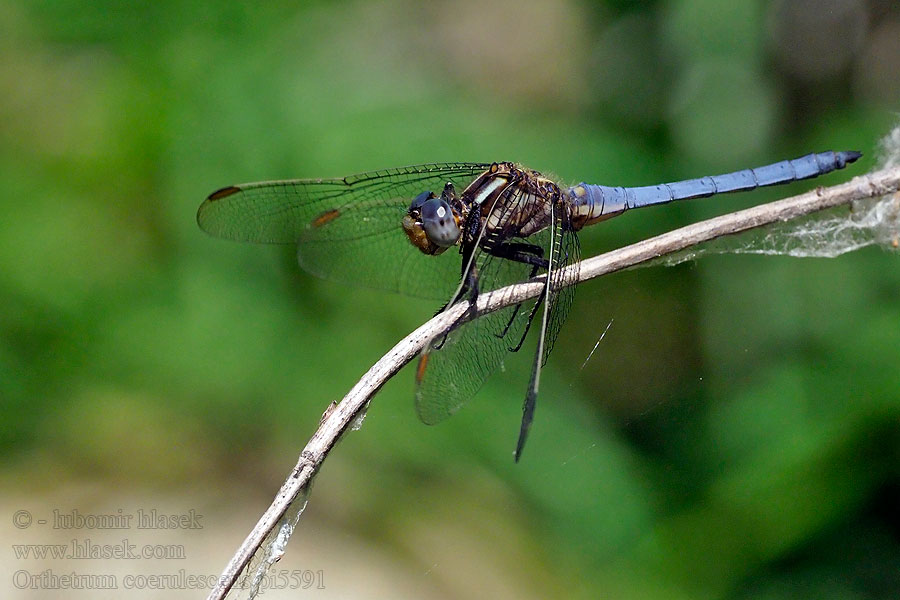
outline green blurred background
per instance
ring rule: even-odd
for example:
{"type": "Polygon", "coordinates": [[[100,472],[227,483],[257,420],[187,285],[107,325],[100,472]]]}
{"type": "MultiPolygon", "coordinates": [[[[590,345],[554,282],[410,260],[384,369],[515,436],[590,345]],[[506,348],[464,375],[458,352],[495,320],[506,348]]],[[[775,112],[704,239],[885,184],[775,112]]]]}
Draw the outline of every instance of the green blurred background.
{"type": "MultiPolygon", "coordinates": [[[[889,131],[900,107],[900,5],[894,0],[559,2],[264,2],[91,2],[5,0],[0,3],[0,446],[3,459],[4,538],[13,543],[123,538],[122,532],[15,529],[8,518],[14,511],[104,513],[142,509],[205,514],[203,531],[124,532],[138,543],[159,539],[188,546],[184,561],[4,560],[3,597],[122,597],[126,592],[16,590],[8,575],[18,569],[87,573],[219,573],[285,478],[329,402],[340,399],[374,361],[436,310],[435,304],[317,280],[296,268],[293,248],[244,246],[209,238],[195,226],[195,209],[209,192],[227,184],[264,179],[331,176],[423,162],[515,160],[569,182],[639,185],[728,171],[829,149],[860,149],[861,162],[814,183],[837,183],[876,165],[878,139],[889,131]]],[[[870,248],[832,260],[723,255],[673,267],[640,268],[583,284],[544,376],[535,424],[522,463],[511,461],[530,360],[526,351],[512,357],[463,411],[438,427],[425,427],[414,417],[412,368],[405,369],[375,397],[362,430],[347,436],[324,464],[298,532],[279,567],[323,571],[325,590],[270,591],[266,597],[587,598],[896,598],[900,592],[900,264],[897,254],[870,248]],[[611,319],[612,325],[590,361],[581,366],[611,319]]],[[[638,211],[581,234],[586,257],[690,222],[811,188],[807,182],[779,189],[638,211]]],[[[203,597],[200,590],[130,590],[134,597],[203,597]]]]}

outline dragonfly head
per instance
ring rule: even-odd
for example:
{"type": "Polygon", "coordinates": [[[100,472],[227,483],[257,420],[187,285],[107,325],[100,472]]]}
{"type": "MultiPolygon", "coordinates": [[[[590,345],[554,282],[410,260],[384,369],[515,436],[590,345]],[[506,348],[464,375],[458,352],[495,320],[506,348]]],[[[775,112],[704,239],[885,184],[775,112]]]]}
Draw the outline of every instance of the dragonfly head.
{"type": "Polygon", "coordinates": [[[433,192],[425,191],[420,194],[413,200],[407,213],[403,220],[403,228],[411,243],[426,254],[433,255],[439,254],[457,243],[461,234],[459,213],[455,212],[446,198],[442,197],[438,198],[433,192]]]}

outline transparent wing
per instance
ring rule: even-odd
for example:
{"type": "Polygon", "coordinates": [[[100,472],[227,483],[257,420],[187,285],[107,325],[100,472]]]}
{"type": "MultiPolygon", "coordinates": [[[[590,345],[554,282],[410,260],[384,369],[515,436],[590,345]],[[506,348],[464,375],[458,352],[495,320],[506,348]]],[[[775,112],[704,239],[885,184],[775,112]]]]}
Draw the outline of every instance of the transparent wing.
{"type": "Polygon", "coordinates": [[[424,255],[410,244],[400,225],[412,199],[421,192],[431,190],[439,194],[446,182],[451,181],[459,191],[490,165],[475,163],[442,163],[370,172],[339,179],[306,179],[263,182],[226,187],[211,194],[198,209],[197,221],[203,230],[215,236],[244,242],[297,244],[299,261],[303,268],[316,275],[338,281],[394,291],[416,296],[446,300],[458,284],[461,268],[458,253],[450,251],[436,257],[424,255]]]}
{"type": "Polygon", "coordinates": [[[577,237],[571,225],[570,214],[567,206],[561,202],[553,207],[553,218],[547,232],[549,236],[547,274],[543,295],[545,304],[537,330],[539,335],[537,348],[533,361],[531,375],[523,404],[523,413],[518,440],[514,454],[517,463],[520,459],[534,416],[539,388],[541,368],[546,364],[562,325],[566,318],[574,295],[574,284],[578,274],[576,270],[570,273],[564,270],[569,263],[576,263],[580,252],[577,237]]]}
{"type": "MultiPolygon", "coordinates": [[[[419,417],[425,424],[436,424],[454,413],[481,388],[484,382],[500,364],[508,351],[517,347],[525,331],[535,300],[515,305],[462,324],[446,336],[434,340],[430,348],[421,354],[416,377],[416,409],[419,417]]],[[[478,248],[473,258],[478,277],[480,294],[528,279],[533,268],[528,265],[494,256],[478,248]]],[[[525,198],[507,203],[501,223],[513,217],[525,198]]],[[[527,239],[515,238],[509,241],[534,243],[533,236],[527,239]]]]}
{"type": "Polygon", "coordinates": [[[580,258],[580,246],[578,238],[571,225],[568,207],[561,205],[557,207],[555,223],[556,231],[553,237],[557,246],[552,253],[553,259],[550,272],[550,289],[548,293],[549,313],[544,347],[541,365],[546,364],[562,326],[568,316],[574,297],[579,273],[577,267],[567,270],[568,267],[579,264],[580,258]]]}
{"type": "MultiPolygon", "coordinates": [[[[421,420],[427,424],[436,424],[456,412],[478,391],[485,381],[501,363],[507,352],[517,350],[532,323],[538,323],[543,312],[537,311],[536,299],[514,305],[463,324],[444,338],[438,338],[420,358],[417,374],[416,411],[421,420]]],[[[549,308],[545,342],[540,364],[546,363],[573,301],[575,290],[573,283],[577,280],[577,271],[568,272],[564,268],[579,262],[580,248],[577,236],[571,227],[567,208],[561,204],[555,207],[554,232],[547,229],[525,239],[515,238],[509,241],[534,244],[542,247],[544,257],[551,257],[551,290],[548,295],[549,308]],[[557,246],[550,252],[550,243],[557,246]]],[[[479,249],[474,257],[481,292],[491,291],[529,278],[532,270],[528,265],[494,256],[479,249]]],[[[525,198],[509,203],[500,223],[513,217],[525,198]]]]}

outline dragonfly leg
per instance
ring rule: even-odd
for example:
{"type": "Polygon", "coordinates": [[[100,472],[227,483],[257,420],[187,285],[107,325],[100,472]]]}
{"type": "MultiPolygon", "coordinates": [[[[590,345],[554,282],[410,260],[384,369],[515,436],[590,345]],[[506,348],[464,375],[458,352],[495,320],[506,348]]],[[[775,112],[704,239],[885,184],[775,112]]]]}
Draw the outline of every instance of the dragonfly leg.
{"type": "MultiPolygon", "coordinates": [[[[509,351],[516,352],[521,348],[530,329],[534,319],[538,311],[545,299],[546,293],[546,289],[544,289],[533,306],[528,318],[524,331],[517,344],[513,347],[509,347],[509,351]]],[[[512,319],[507,327],[507,330],[512,323],[512,319]]],[[[517,305],[517,313],[519,306],[522,305],[517,305]]]]}
{"type": "MultiPolygon", "coordinates": [[[[532,265],[532,269],[529,278],[535,277],[540,268],[546,269],[548,264],[543,257],[543,248],[537,245],[521,243],[508,243],[499,245],[492,249],[491,253],[497,256],[532,265]]],[[[517,344],[508,348],[512,352],[517,352],[523,344],[537,311],[543,300],[543,293],[538,299],[531,311],[524,331],[517,344]]],[[[510,319],[502,331],[497,337],[505,337],[515,320],[521,307],[521,302],[516,306],[510,319]]]]}
{"type": "Polygon", "coordinates": [[[478,280],[473,268],[464,276],[459,291],[454,295],[452,299],[440,308],[435,314],[436,316],[462,299],[468,296],[468,306],[466,312],[440,337],[440,341],[432,344],[432,349],[437,350],[441,349],[446,342],[449,334],[458,324],[475,318],[476,314],[478,291],[479,289],[478,280]]]}
{"type": "Polygon", "coordinates": [[[485,247],[487,252],[494,256],[533,266],[531,277],[535,276],[538,269],[547,269],[549,264],[547,260],[543,258],[543,249],[540,245],[518,242],[507,242],[485,247]]]}

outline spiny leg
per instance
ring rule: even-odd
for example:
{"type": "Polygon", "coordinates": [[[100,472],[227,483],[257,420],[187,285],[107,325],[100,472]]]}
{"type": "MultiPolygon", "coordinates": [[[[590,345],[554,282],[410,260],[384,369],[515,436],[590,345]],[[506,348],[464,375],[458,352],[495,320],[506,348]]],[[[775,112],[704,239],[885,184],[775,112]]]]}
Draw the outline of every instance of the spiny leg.
{"type": "MultiPolygon", "coordinates": [[[[531,327],[538,310],[546,299],[546,290],[542,290],[531,310],[522,335],[516,345],[507,349],[512,352],[518,352],[521,348],[531,327]]],[[[512,319],[507,326],[507,329],[512,325],[512,319]]],[[[522,304],[516,306],[518,313],[518,309],[522,304]]]]}
{"type": "MultiPolygon", "coordinates": [[[[488,250],[492,255],[522,263],[533,265],[529,277],[535,277],[539,269],[547,269],[549,263],[543,257],[543,247],[534,244],[520,243],[504,243],[488,250]]],[[[531,311],[524,331],[517,344],[508,348],[512,352],[517,352],[523,344],[537,311],[544,299],[543,291],[541,295],[537,300],[531,311]]],[[[517,316],[521,307],[521,302],[515,306],[509,321],[500,333],[495,335],[502,338],[506,336],[517,316]]]]}
{"type": "Polygon", "coordinates": [[[463,252],[463,272],[461,278],[461,284],[457,293],[444,305],[435,313],[435,316],[452,306],[467,296],[468,307],[463,315],[449,327],[445,333],[441,336],[439,343],[432,344],[432,349],[440,350],[447,341],[449,333],[461,323],[475,318],[477,314],[477,300],[479,293],[479,286],[477,273],[474,263],[466,270],[472,251],[463,252]]]}

